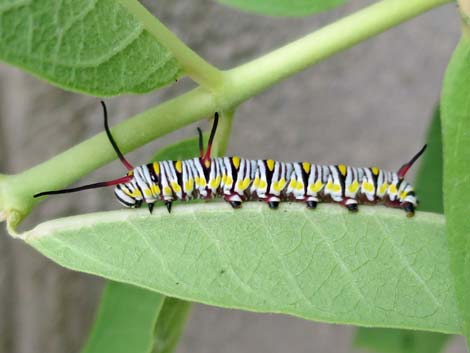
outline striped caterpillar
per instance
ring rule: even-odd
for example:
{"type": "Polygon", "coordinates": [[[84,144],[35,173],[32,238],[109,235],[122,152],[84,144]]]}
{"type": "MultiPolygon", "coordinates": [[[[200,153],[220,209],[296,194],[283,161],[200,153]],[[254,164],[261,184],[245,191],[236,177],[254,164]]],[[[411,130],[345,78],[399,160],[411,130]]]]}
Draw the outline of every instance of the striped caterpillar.
{"type": "Polygon", "coordinates": [[[276,209],[281,201],[297,201],[306,203],[307,208],[314,209],[319,202],[332,202],[340,204],[352,212],[358,211],[358,204],[383,204],[388,207],[404,209],[408,217],[413,216],[418,201],[411,185],[404,178],[409,169],[425,150],[426,145],[407,163],[396,172],[383,171],[376,167],[368,168],[359,168],[342,165],[317,165],[306,162],[283,162],[271,160],[249,160],[238,157],[211,157],[211,149],[218,122],[218,112],[215,116],[206,151],[204,153],[202,132],[199,128],[199,157],[187,160],[169,161],[160,161],[136,167],[132,166],[120,151],[109,129],[106,105],[101,101],[104,113],[104,123],[106,134],[117,155],[128,171],[126,176],[113,180],[86,185],[79,187],[38,193],[33,197],[74,192],[108,186],[115,186],[115,195],[122,205],[133,208],[140,207],[145,201],[151,214],[156,201],[163,201],[170,213],[173,200],[210,199],[220,196],[234,208],[240,208],[243,201],[258,200],[266,202],[271,209],[276,209]]]}

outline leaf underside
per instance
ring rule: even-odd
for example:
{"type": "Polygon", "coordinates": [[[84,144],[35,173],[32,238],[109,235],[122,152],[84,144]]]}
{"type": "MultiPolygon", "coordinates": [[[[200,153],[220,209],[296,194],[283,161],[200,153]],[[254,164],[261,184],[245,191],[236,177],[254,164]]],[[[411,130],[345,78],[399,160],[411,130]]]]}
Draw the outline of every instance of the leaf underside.
{"type": "Polygon", "coordinates": [[[262,15],[286,17],[289,16],[304,16],[328,10],[343,4],[347,0],[216,0],[219,2],[237,9],[262,15]]]}
{"type": "Polygon", "coordinates": [[[172,54],[152,37],[138,20],[127,12],[116,0],[67,0],[59,2],[52,0],[0,0],[0,59],[17,66],[37,76],[63,88],[101,96],[107,96],[125,93],[140,93],[147,92],[172,82],[181,75],[181,69],[172,54]]]}
{"type": "Polygon", "coordinates": [[[283,313],[319,321],[360,325],[420,329],[458,334],[460,329],[447,256],[443,216],[420,212],[412,219],[407,219],[403,212],[382,207],[362,207],[359,213],[352,215],[337,205],[321,205],[313,212],[302,205],[285,203],[276,212],[259,203],[246,203],[242,210],[233,210],[224,203],[216,202],[199,205],[178,205],[170,215],[161,207],[150,216],[147,210],[126,210],[85,215],[55,220],[41,224],[22,236],[25,241],[47,256],[65,267],[144,287],[170,296],[211,305],[263,312],[283,313]]]}

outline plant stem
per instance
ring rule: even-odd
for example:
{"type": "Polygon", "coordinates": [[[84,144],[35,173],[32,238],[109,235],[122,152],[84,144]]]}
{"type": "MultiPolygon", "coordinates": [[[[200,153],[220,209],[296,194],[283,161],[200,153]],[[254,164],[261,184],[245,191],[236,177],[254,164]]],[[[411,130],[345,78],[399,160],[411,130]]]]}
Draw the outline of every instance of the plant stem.
{"type": "Polygon", "coordinates": [[[136,0],[118,0],[131,13],[142,22],[146,30],[152,35],[175,56],[178,61],[182,66],[185,72],[200,85],[208,89],[216,89],[222,82],[222,72],[210,64],[193,51],[174,34],[169,30],[142,5],[136,0]]]}
{"type": "Polygon", "coordinates": [[[383,0],[322,28],[302,38],[244,65],[228,71],[228,84],[226,98],[233,104],[240,103],[282,80],[320,61],[403,22],[437,6],[453,1],[451,0],[383,0]]]}
{"type": "MultiPolygon", "coordinates": [[[[253,61],[227,72],[223,73],[223,85],[208,90],[200,87],[127,120],[113,128],[113,132],[123,152],[129,152],[156,138],[193,122],[212,115],[214,111],[224,112],[219,136],[224,135],[223,129],[230,129],[234,108],[244,101],[284,79],[336,53],[434,7],[452,0],[384,0],[379,2],[253,61]]],[[[13,227],[25,217],[37,201],[31,195],[42,191],[62,188],[74,182],[83,176],[115,159],[116,155],[102,132],[94,137],[21,174],[9,176],[0,182],[0,203],[6,211],[13,227]]],[[[140,9],[134,0],[121,0],[134,9],[140,9]]],[[[159,24],[153,20],[148,19],[149,26],[159,24]]],[[[194,59],[188,53],[187,60],[194,59]]],[[[224,150],[223,144],[217,151],[224,150]]]]}

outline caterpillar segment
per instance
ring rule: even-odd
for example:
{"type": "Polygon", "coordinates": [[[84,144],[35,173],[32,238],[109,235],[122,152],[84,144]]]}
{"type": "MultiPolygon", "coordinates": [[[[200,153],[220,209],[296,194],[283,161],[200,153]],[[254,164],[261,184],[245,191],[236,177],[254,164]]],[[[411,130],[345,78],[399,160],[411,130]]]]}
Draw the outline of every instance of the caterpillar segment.
{"type": "Polygon", "coordinates": [[[318,165],[307,162],[286,162],[271,160],[248,160],[237,156],[227,157],[211,157],[211,149],[218,121],[218,114],[216,112],[206,151],[203,150],[203,135],[199,128],[199,156],[189,160],[160,161],[136,167],[132,166],[124,157],[114,140],[108,127],[106,107],[102,101],[105,120],[105,129],[109,139],[119,158],[128,171],[125,177],[109,181],[87,185],[76,188],[42,192],[33,196],[37,197],[47,195],[73,192],[100,187],[114,185],[115,196],[124,207],[139,208],[145,201],[151,214],[156,201],[163,201],[170,213],[173,200],[187,201],[194,199],[203,199],[222,198],[234,208],[240,208],[243,202],[257,200],[267,203],[271,209],[276,209],[282,201],[295,201],[305,203],[307,208],[314,210],[319,202],[331,202],[340,204],[352,212],[357,212],[360,204],[382,204],[386,206],[403,209],[409,217],[413,216],[418,203],[413,187],[404,178],[411,166],[426,149],[426,145],[408,162],[403,165],[397,172],[384,171],[376,167],[366,168],[359,168],[343,165],[318,165]]]}

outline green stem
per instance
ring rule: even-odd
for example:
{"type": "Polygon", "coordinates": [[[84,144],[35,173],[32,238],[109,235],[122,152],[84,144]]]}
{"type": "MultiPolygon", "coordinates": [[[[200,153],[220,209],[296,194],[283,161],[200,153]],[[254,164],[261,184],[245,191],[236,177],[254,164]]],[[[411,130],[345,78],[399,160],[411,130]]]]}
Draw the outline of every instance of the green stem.
{"type": "MultiPolygon", "coordinates": [[[[113,132],[123,152],[131,151],[158,137],[198,120],[212,115],[214,111],[225,112],[221,121],[221,132],[231,124],[231,115],[237,105],[287,77],[314,64],[319,61],[419,14],[451,0],[383,0],[262,57],[223,74],[223,85],[207,90],[200,87],[125,121],[113,128],[113,132]]],[[[7,177],[0,184],[0,201],[8,212],[11,228],[25,217],[37,201],[32,195],[41,191],[63,188],[91,172],[116,158],[115,154],[105,136],[103,132],[96,136],[21,174],[7,177]]],[[[135,0],[122,0],[134,8],[135,0]]]]}
{"type": "Polygon", "coordinates": [[[302,38],[244,65],[228,71],[229,80],[227,97],[232,105],[240,103],[282,80],[318,62],[401,23],[435,7],[448,3],[454,0],[383,0],[322,28],[302,38]]]}
{"type": "Polygon", "coordinates": [[[174,34],[169,30],[142,5],[136,0],[119,0],[122,5],[126,7],[129,12],[139,19],[147,31],[152,35],[174,55],[185,71],[189,76],[202,86],[208,89],[213,89],[218,87],[222,82],[222,72],[210,64],[193,51],[174,34]]]}

